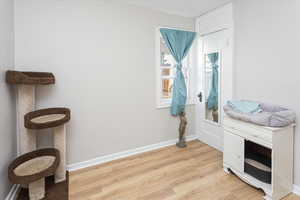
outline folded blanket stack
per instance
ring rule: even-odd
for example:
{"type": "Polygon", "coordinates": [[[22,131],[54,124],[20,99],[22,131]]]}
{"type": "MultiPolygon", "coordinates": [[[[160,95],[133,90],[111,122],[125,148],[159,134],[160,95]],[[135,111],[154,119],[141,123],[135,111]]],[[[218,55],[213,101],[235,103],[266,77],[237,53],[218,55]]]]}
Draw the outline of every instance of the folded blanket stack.
{"type": "Polygon", "coordinates": [[[258,113],[262,111],[262,110],[259,103],[253,101],[243,100],[231,100],[226,103],[231,107],[231,108],[237,111],[244,113],[258,113]]]}

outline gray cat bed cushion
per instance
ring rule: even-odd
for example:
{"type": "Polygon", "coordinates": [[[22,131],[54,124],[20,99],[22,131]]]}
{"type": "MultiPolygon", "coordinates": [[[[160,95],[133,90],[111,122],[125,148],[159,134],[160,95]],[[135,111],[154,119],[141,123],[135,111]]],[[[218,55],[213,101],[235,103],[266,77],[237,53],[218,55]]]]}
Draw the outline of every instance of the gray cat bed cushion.
{"type": "Polygon", "coordinates": [[[241,120],[247,122],[259,125],[273,127],[283,127],[291,124],[295,122],[296,115],[293,111],[282,107],[269,104],[265,103],[259,103],[262,110],[262,112],[252,114],[240,112],[234,109],[228,105],[225,105],[223,108],[226,114],[231,117],[235,119],[241,120]]]}

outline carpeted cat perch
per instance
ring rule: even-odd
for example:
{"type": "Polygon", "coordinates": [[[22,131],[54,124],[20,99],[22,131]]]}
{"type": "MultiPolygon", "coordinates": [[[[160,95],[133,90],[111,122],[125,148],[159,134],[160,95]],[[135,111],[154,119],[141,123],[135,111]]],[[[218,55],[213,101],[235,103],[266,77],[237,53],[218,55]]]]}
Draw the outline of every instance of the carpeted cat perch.
{"type": "Polygon", "coordinates": [[[45,198],[45,177],[55,175],[55,182],[58,183],[66,180],[66,124],[70,119],[70,110],[67,108],[51,108],[33,111],[35,110],[35,85],[47,85],[55,83],[55,78],[52,73],[37,72],[6,71],[6,83],[17,85],[17,122],[18,132],[17,136],[18,140],[18,151],[20,156],[11,163],[8,169],[8,176],[11,183],[20,184],[25,187],[28,186],[30,200],[39,200],[45,198]],[[48,128],[53,128],[54,148],[41,149],[37,150],[36,129],[46,129],[48,128]]]}

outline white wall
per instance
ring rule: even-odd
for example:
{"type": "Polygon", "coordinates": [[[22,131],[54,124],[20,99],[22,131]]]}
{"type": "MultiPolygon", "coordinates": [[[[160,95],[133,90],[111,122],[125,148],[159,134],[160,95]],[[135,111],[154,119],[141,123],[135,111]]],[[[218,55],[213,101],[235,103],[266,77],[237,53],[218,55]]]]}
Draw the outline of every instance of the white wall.
{"type": "Polygon", "coordinates": [[[0,109],[0,171],[0,199],[4,199],[8,192],[10,187],[7,177],[7,169],[8,165],[16,154],[15,133],[15,127],[16,127],[14,91],[12,87],[8,86],[5,82],[5,71],[9,69],[13,69],[14,65],[14,53],[13,14],[13,0],[0,0],[0,94],[1,98],[0,109]]]}
{"type": "MultiPolygon", "coordinates": [[[[139,7],[113,3],[109,1],[93,0],[17,0],[16,4],[15,27],[15,60],[17,69],[22,70],[50,71],[55,74],[57,81],[55,85],[38,88],[37,95],[38,108],[53,106],[66,106],[72,109],[72,118],[68,128],[68,164],[87,160],[101,156],[176,138],[178,134],[178,119],[171,117],[168,109],[156,110],[155,85],[155,27],[160,26],[168,26],[194,30],[194,20],[187,18],[169,15],[139,7]]],[[[194,132],[194,116],[193,107],[188,107],[189,134],[194,132]]]]}
{"type": "MultiPolygon", "coordinates": [[[[300,67],[297,61],[299,57],[300,35],[300,1],[296,0],[236,0],[234,3],[236,35],[235,39],[236,45],[235,52],[236,72],[235,76],[236,80],[235,84],[236,98],[250,99],[269,102],[285,106],[294,110],[298,116],[297,123],[299,127],[300,121],[300,100],[299,83],[300,67]]],[[[294,170],[295,174],[294,179],[295,184],[300,185],[300,133],[299,128],[296,128],[295,139],[295,155],[294,170]]]]}

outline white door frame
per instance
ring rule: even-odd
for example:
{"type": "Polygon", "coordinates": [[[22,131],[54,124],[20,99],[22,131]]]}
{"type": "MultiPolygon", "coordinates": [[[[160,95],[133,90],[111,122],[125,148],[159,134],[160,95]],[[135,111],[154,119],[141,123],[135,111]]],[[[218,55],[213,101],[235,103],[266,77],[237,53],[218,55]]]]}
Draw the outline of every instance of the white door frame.
{"type": "MultiPolygon", "coordinates": [[[[233,46],[234,48],[233,40],[234,32],[232,3],[229,3],[220,8],[219,8],[197,18],[195,28],[196,26],[196,31],[200,36],[205,36],[222,31],[228,31],[229,36],[228,43],[230,47],[232,54],[231,64],[228,65],[232,67],[225,70],[228,76],[228,72],[232,78],[231,82],[226,81],[226,86],[222,85],[222,93],[220,93],[221,99],[219,106],[221,115],[219,118],[220,124],[216,124],[216,126],[222,127],[223,115],[223,111],[221,103],[225,101],[233,98],[233,81],[234,75],[233,64],[233,46]]],[[[221,151],[223,150],[223,135],[210,134],[206,130],[202,129],[201,124],[204,119],[203,118],[199,110],[204,111],[203,104],[196,103],[195,110],[196,108],[196,133],[201,141],[221,151]]],[[[199,72],[199,66],[203,66],[203,61],[202,62],[197,59],[196,66],[197,75],[196,80],[198,81],[197,85],[199,85],[199,81],[203,85],[203,72],[201,69],[199,72]]],[[[202,51],[198,43],[196,51],[198,58],[202,51]]],[[[196,93],[203,92],[203,86],[196,89],[196,93]]],[[[224,69],[220,70],[220,74],[224,73],[224,69]]],[[[223,78],[220,76],[219,85],[223,78]]],[[[203,60],[202,55],[200,59],[203,60]]],[[[203,95],[203,100],[205,100],[204,97],[203,95]]],[[[203,69],[203,67],[200,68],[203,69]]]]}

